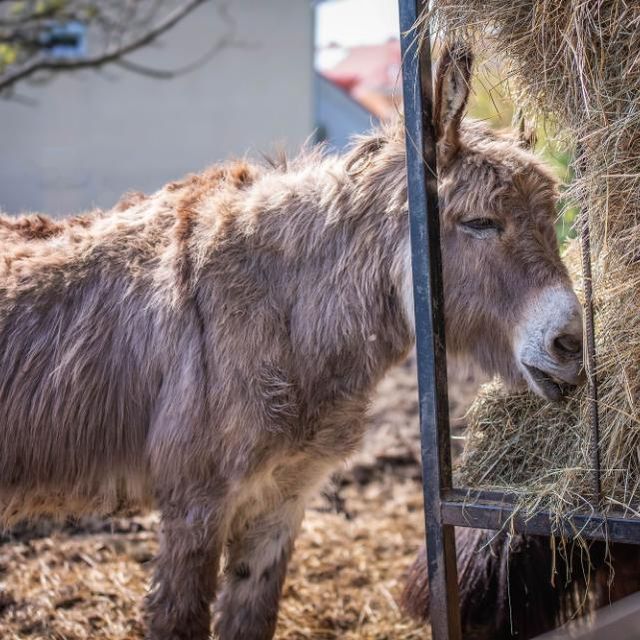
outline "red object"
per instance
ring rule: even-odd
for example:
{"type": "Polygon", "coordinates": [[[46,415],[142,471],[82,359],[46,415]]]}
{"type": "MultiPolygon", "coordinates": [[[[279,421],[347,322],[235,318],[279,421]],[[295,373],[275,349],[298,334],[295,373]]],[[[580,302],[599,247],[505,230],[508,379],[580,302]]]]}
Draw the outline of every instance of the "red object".
{"type": "Polygon", "coordinates": [[[361,46],[348,49],[346,57],[332,68],[323,72],[324,76],[349,94],[364,107],[378,118],[385,119],[397,111],[401,98],[401,55],[399,41],[394,39],[381,44],[361,46]]]}

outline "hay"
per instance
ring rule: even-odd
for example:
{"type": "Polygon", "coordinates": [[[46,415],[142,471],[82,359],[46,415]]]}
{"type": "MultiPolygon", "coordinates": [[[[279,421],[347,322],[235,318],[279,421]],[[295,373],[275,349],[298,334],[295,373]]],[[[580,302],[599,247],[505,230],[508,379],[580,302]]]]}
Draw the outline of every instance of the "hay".
{"type": "MultiPolygon", "coordinates": [[[[352,518],[326,511],[326,502],[318,498],[306,518],[286,580],[276,636],[280,640],[415,640],[431,637],[428,628],[404,615],[397,604],[402,587],[402,576],[414,559],[423,539],[422,491],[418,482],[387,477],[385,482],[361,487],[352,484],[342,492],[352,518]]],[[[0,637],[4,640],[31,638],[35,640],[141,640],[144,636],[142,601],[147,589],[157,544],[158,515],[153,515],[111,522],[85,521],[78,527],[52,531],[52,536],[21,539],[0,547],[0,637]]]]}
{"type": "MultiPolygon", "coordinates": [[[[534,0],[434,0],[435,24],[449,36],[470,39],[475,49],[504,58],[515,99],[525,111],[551,117],[570,134],[577,151],[574,166],[577,178],[570,188],[570,195],[588,216],[593,253],[601,432],[601,462],[605,510],[623,507],[638,515],[640,494],[640,32],[640,3],[621,0],[578,1],[534,0]]],[[[463,484],[512,489],[521,499],[521,504],[533,509],[548,508],[559,514],[589,507],[584,498],[590,499],[589,431],[584,389],[562,406],[551,406],[527,393],[514,395],[494,383],[484,390],[472,410],[466,451],[459,475],[463,484]]],[[[573,264],[579,261],[573,248],[573,264]]]]}

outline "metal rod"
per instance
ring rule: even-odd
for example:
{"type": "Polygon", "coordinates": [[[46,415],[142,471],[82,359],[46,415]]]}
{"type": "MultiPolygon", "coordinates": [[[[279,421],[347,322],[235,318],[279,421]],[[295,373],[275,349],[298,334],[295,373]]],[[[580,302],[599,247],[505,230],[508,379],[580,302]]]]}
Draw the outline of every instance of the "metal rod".
{"type": "Polygon", "coordinates": [[[640,544],[640,519],[634,516],[627,516],[622,512],[608,512],[605,516],[601,514],[575,513],[561,517],[551,512],[541,511],[534,514],[526,514],[514,513],[515,496],[498,492],[486,492],[463,488],[455,488],[444,492],[442,498],[442,516],[444,522],[457,526],[498,530],[505,528],[516,533],[550,536],[575,537],[578,532],[582,538],[634,544],[640,544]]]}
{"type": "MultiPolygon", "coordinates": [[[[594,503],[597,509],[601,501],[601,478],[600,469],[598,387],[596,371],[596,354],[593,303],[593,294],[589,219],[588,212],[583,209],[581,225],[581,241],[582,263],[584,294],[584,314],[586,345],[585,360],[585,369],[587,377],[587,397],[589,406],[590,426],[590,454],[592,469],[592,484],[594,496],[594,503]]],[[[579,165],[583,165],[582,159],[579,165]]]]}
{"type": "Polygon", "coordinates": [[[451,487],[451,459],[447,389],[445,337],[436,158],[436,143],[432,117],[432,94],[430,38],[427,30],[419,43],[414,27],[421,11],[426,9],[426,2],[419,0],[399,0],[404,104],[406,133],[407,175],[415,315],[425,519],[431,606],[430,615],[433,640],[461,640],[454,527],[443,523],[441,515],[441,491],[451,487]]]}

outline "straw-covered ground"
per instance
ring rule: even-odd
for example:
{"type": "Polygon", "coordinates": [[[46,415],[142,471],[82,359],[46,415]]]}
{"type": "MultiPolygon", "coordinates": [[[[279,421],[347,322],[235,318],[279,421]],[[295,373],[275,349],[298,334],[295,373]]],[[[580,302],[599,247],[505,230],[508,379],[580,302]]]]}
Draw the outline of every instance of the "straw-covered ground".
{"type": "MultiPolygon", "coordinates": [[[[404,574],[423,542],[423,523],[417,416],[417,396],[413,364],[398,367],[381,385],[371,413],[371,429],[363,452],[314,501],[308,512],[287,577],[277,633],[278,639],[413,640],[429,638],[429,629],[403,615],[397,604],[404,574]]],[[[47,523],[18,530],[0,540],[0,636],[1,640],[30,639],[53,640],[134,639],[144,637],[140,605],[147,586],[157,542],[158,518],[156,513],[127,519],[87,520],[59,528],[47,523]]],[[[463,371],[453,379],[452,407],[459,416],[475,390],[475,382],[463,371]]]]}
{"type": "MultiPolygon", "coordinates": [[[[468,39],[476,52],[495,63],[496,57],[502,57],[514,99],[529,115],[554,122],[575,150],[575,178],[567,197],[579,205],[583,213],[579,226],[589,223],[592,251],[599,400],[603,509],[618,508],[639,516],[640,492],[640,2],[625,0],[465,0],[434,0],[437,27],[449,37],[468,39]]],[[[544,507],[560,514],[576,509],[587,509],[594,499],[589,437],[589,413],[584,389],[562,406],[550,406],[529,394],[511,394],[496,383],[485,390],[474,407],[465,461],[460,473],[463,482],[511,488],[522,498],[521,506],[532,509],[544,507]]],[[[576,247],[571,262],[581,263],[576,247]]]]}

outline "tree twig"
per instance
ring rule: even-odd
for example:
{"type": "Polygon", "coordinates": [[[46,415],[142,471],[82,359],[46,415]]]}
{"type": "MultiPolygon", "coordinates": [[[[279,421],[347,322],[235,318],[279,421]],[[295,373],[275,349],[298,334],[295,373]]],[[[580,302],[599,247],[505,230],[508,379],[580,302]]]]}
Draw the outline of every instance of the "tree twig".
{"type": "Polygon", "coordinates": [[[115,61],[152,42],[179,22],[198,6],[202,4],[208,0],[188,0],[178,7],[157,24],[146,32],[120,45],[108,49],[99,54],[75,60],[53,59],[47,54],[42,52],[34,56],[24,64],[8,68],[4,73],[0,74],[0,91],[7,89],[20,80],[24,79],[41,70],[54,71],[71,71],[101,66],[107,63],[115,61]]]}

